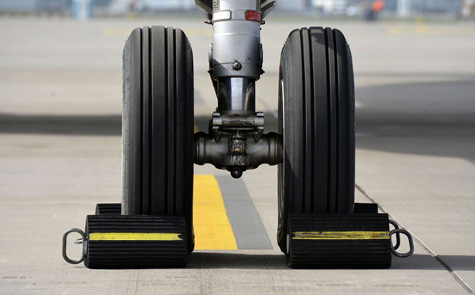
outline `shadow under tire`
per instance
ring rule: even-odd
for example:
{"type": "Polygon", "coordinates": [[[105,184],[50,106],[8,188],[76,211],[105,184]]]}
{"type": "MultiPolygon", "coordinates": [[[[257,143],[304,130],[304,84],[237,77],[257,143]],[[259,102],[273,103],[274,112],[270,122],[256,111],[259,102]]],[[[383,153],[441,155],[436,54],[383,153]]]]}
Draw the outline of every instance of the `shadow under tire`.
{"type": "Polygon", "coordinates": [[[168,27],[154,26],[135,29],[128,38],[123,51],[123,163],[122,200],[122,215],[180,216],[185,218],[189,253],[193,250],[194,242],[192,219],[193,189],[193,135],[194,131],[193,64],[192,50],[188,40],[182,30],[168,27]]]}
{"type": "Polygon", "coordinates": [[[345,38],[339,30],[319,27],[292,30],[282,50],[279,77],[279,131],[283,136],[283,162],[278,168],[279,217],[278,224],[278,243],[282,251],[289,256],[288,241],[288,214],[331,214],[335,213],[346,214],[353,212],[355,175],[354,94],[353,70],[351,54],[345,38]]]}

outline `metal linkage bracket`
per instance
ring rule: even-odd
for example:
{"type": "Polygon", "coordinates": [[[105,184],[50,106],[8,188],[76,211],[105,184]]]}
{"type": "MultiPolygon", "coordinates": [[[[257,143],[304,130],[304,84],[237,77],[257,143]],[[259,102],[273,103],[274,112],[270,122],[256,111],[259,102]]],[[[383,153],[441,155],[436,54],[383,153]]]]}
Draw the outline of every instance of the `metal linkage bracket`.
{"type": "Polygon", "coordinates": [[[207,163],[212,164],[219,169],[225,169],[231,172],[231,175],[235,178],[241,177],[243,172],[249,169],[254,169],[263,164],[275,165],[281,163],[282,159],[282,140],[281,135],[272,132],[267,134],[263,134],[264,128],[264,114],[260,113],[244,116],[222,115],[218,113],[214,113],[210,125],[210,134],[200,132],[195,134],[195,147],[194,160],[195,164],[202,165],[207,163]]]}
{"type": "Polygon", "coordinates": [[[201,165],[208,163],[213,165],[219,169],[225,169],[229,171],[234,178],[239,178],[246,169],[255,169],[260,165],[266,163],[270,165],[274,165],[279,164],[282,160],[281,136],[275,133],[271,133],[259,135],[255,133],[249,136],[239,132],[233,133],[220,133],[216,136],[210,135],[203,132],[195,133],[195,149],[194,160],[196,164],[201,165]]]}
{"type": "Polygon", "coordinates": [[[243,116],[229,115],[221,115],[220,113],[214,112],[212,118],[211,125],[212,133],[217,134],[221,131],[233,130],[252,131],[257,131],[260,135],[264,130],[264,115],[262,112],[258,112],[254,115],[243,116]]]}

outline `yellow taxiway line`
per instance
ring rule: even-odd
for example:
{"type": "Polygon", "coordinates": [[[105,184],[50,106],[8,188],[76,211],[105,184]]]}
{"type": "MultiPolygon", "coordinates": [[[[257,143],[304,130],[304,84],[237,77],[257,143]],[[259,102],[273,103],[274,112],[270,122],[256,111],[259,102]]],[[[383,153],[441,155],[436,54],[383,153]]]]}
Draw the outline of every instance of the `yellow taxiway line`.
{"type": "Polygon", "coordinates": [[[237,250],[237,243],[230,223],[228,218],[220,189],[216,178],[212,175],[194,175],[194,206],[193,214],[195,237],[195,250],[237,250]]]}

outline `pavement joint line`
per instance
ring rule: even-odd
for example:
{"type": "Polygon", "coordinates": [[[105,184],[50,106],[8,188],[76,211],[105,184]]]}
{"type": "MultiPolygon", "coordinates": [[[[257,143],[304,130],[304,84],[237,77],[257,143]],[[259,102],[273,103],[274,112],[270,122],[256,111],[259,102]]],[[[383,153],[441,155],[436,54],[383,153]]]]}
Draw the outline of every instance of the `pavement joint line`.
{"type": "Polygon", "coordinates": [[[369,195],[366,191],[362,189],[362,187],[357,184],[355,184],[356,189],[360,191],[371,203],[378,205],[378,209],[382,212],[388,214],[391,218],[393,220],[401,226],[399,227],[406,229],[412,236],[414,240],[434,258],[450,273],[453,277],[468,293],[468,294],[475,295],[475,292],[449,265],[432,250],[431,250],[427,244],[426,244],[411,231],[408,229],[395,218],[388,213],[383,207],[372,198],[369,195]]]}

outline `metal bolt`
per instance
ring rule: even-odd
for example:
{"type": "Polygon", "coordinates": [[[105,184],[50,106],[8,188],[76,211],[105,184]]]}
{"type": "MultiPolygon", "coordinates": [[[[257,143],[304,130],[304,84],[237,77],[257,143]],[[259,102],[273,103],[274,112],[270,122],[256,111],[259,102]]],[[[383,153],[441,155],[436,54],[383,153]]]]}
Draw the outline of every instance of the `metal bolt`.
{"type": "Polygon", "coordinates": [[[231,176],[236,179],[240,178],[242,176],[243,172],[240,170],[232,170],[231,172],[231,176]]]}
{"type": "Polygon", "coordinates": [[[233,69],[237,71],[241,70],[242,68],[242,64],[240,62],[236,61],[233,63],[233,69]]]}

